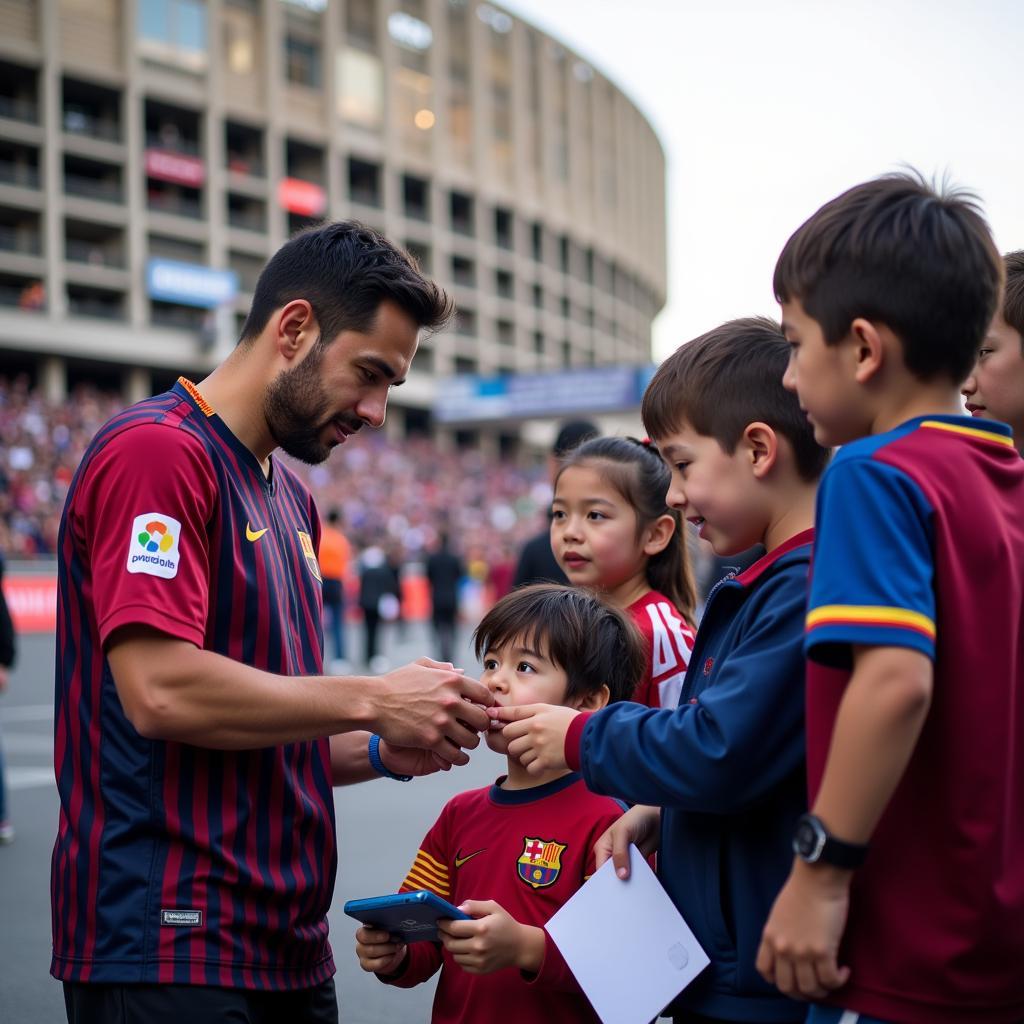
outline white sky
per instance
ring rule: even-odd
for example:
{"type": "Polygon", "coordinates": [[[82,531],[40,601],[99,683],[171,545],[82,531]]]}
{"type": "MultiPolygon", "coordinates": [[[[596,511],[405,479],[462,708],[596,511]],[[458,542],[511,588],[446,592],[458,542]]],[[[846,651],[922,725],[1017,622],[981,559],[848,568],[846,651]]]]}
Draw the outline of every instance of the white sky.
{"type": "Polygon", "coordinates": [[[666,151],[669,212],[669,301],[653,327],[655,359],[725,319],[758,313],[779,316],[771,288],[772,270],[785,239],[822,203],[855,183],[909,163],[928,176],[944,175],[979,194],[1001,251],[1024,248],[1024,0],[548,0],[499,0],[504,7],[564,42],[624,90],[653,124],[666,151]]]}

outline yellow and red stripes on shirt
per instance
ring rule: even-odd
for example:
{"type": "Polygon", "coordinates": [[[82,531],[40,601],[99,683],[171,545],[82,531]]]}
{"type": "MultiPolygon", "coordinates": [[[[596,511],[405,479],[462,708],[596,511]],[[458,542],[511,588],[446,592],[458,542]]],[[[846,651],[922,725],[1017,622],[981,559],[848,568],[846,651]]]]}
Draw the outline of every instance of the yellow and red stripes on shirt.
{"type": "Polygon", "coordinates": [[[835,625],[869,627],[896,628],[917,632],[934,642],[936,638],[936,629],[934,621],[922,613],[908,609],[882,606],[826,605],[811,610],[806,616],[806,629],[808,633],[816,628],[835,625]]]}
{"type": "Polygon", "coordinates": [[[966,426],[938,420],[925,420],[919,425],[923,428],[937,429],[966,436],[971,438],[998,443],[1012,448],[1014,444],[1013,438],[1004,434],[973,427],[966,426]]]}
{"type": "Polygon", "coordinates": [[[428,889],[437,895],[447,899],[451,893],[448,867],[420,848],[409,872],[400,888],[400,892],[428,889]]]}

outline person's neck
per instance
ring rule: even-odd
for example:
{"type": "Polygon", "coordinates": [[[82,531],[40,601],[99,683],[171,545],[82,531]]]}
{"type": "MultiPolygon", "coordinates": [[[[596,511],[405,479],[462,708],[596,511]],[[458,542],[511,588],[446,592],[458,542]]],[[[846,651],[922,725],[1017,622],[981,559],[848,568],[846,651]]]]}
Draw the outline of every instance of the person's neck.
{"type": "Polygon", "coordinates": [[[892,390],[886,400],[878,404],[871,419],[869,434],[873,436],[887,432],[915,418],[939,415],[963,415],[959,386],[945,381],[922,382],[914,378],[908,378],[901,387],[892,390]]]}
{"type": "Polygon", "coordinates": [[[277,446],[269,430],[263,408],[263,397],[267,382],[262,369],[252,354],[237,347],[229,357],[197,385],[199,392],[238,440],[249,449],[261,464],[266,474],[270,472],[269,456],[277,446]]]}
{"type": "Polygon", "coordinates": [[[568,769],[553,770],[545,772],[539,775],[530,774],[513,756],[507,756],[507,775],[501,786],[502,790],[515,791],[537,788],[562,778],[571,773],[568,769]]]}
{"type": "Polygon", "coordinates": [[[604,595],[609,602],[621,610],[625,610],[652,590],[646,575],[646,561],[638,571],[615,587],[606,589],[602,588],[604,595]]]}
{"type": "Polygon", "coordinates": [[[770,519],[762,540],[764,546],[769,553],[799,534],[814,527],[815,519],[815,502],[817,486],[798,478],[791,486],[780,490],[774,513],[770,519]]]}

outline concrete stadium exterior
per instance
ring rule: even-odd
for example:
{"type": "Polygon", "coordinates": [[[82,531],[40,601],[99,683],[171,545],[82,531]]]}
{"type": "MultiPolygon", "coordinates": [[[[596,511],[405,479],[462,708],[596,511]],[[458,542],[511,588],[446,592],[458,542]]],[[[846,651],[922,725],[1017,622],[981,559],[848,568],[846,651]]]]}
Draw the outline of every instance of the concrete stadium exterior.
{"type": "Polygon", "coordinates": [[[457,298],[460,314],[454,328],[424,342],[410,383],[396,394],[389,430],[434,430],[429,412],[438,380],[457,374],[492,375],[649,363],[651,321],[665,302],[665,158],[653,129],[623,93],[565,45],[492,4],[463,0],[0,0],[0,365],[0,373],[28,369],[53,399],[78,379],[100,379],[134,400],[165,386],[180,370],[201,375],[233,346],[263,261],[296,230],[321,218],[358,218],[406,245],[457,298]]]}

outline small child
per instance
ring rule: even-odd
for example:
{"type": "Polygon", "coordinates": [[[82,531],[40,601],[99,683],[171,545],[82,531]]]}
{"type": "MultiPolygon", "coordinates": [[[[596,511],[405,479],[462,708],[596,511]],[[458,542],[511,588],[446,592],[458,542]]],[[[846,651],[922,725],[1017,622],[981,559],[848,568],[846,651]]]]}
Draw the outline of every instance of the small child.
{"type": "Polygon", "coordinates": [[[1024,249],[1006,255],[1004,259],[1006,278],[1001,311],[997,313],[983,342],[973,370],[962,388],[968,412],[975,417],[1005,422],[1011,426],[1016,449],[1024,456],[1024,249]]]}
{"type": "Polygon", "coordinates": [[[817,502],[814,560],[806,623],[808,783],[812,810],[794,832],[795,861],[769,917],[758,958],[759,971],[786,992],[831,1004],[812,1007],[807,1020],[816,1024],[873,1019],[910,1024],[1008,1024],[1024,1019],[1024,529],[1024,468],[1006,424],[963,416],[959,391],[996,312],[1004,271],[986,223],[969,196],[937,191],[910,175],[891,175],[854,187],[821,208],[788,240],[775,269],[774,286],[792,352],[784,383],[797,394],[821,445],[842,446],[823,478],[817,502]]]}
{"type": "Polygon", "coordinates": [[[793,1024],[804,1019],[805,1007],[781,997],[753,969],[761,929],[791,862],[791,834],[806,805],[803,732],[804,682],[803,629],[816,485],[827,461],[795,399],[781,385],[789,351],[777,325],[763,318],[731,321],[677,349],[659,368],[643,397],[642,421],[672,468],[666,498],[721,555],[733,555],[761,543],[767,553],[740,575],[726,578],[709,595],[678,707],[666,710],[623,704],[590,714],[542,706],[492,709],[493,716],[508,723],[509,751],[529,762],[531,770],[578,767],[590,789],[637,803],[600,841],[597,864],[612,854],[621,877],[628,873],[627,844],[633,840],[645,855],[657,850],[659,879],[711,959],[711,965],[669,1008],[677,1022],[750,1021],[793,1024]]]}
{"type": "Polygon", "coordinates": [[[556,479],[551,511],[551,548],[571,584],[591,587],[632,617],[644,637],[648,654],[648,670],[632,699],[651,707],[675,707],[693,646],[694,584],[678,512],[665,505],[670,475],[652,443],[617,437],[600,437],[584,442],[565,457],[556,479]]]}
{"type": "MultiPolygon", "coordinates": [[[[529,1024],[599,1021],[543,927],[594,871],[593,843],[624,810],[616,801],[589,793],[579,776],[563,769],[530,775],[515,757],[508,755],[508,773],[490,787],[461,794],[449,802],[425,838],[400,891],[427,889],[459,906],[475,920],[442,922],[440,943],[396,944],[386,932],[363,927],[356,932],[356,950],[361,966],[389,984],[407,988],[422,983],[441,970],[431,1017],[434,1024],[515,1021],[529,1024]]],[[[519,588],[500,600],[486,615],[474,634],[475,650],[483,665],[482,681],[491,688],[499,708],[542,702],[590,711],[630,697],[644,669],[644,651],[639,633],[620,612],[586,591],[549,583],[519,588]]],[[[489,748],[507,753],[501,730],[486,735],[489,748]]]]}

